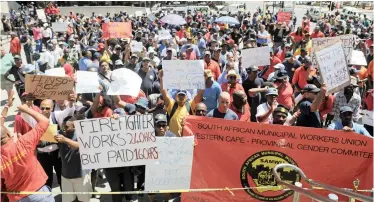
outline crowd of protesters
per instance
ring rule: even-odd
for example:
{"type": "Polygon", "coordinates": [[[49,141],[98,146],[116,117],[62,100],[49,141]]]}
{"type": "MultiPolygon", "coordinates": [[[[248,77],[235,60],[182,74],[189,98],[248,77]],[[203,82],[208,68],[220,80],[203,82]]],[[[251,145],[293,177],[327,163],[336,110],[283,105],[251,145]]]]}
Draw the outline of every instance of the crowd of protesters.
{"type": "MultiPolygon", "coordinates": [[[[67,32],[54,32],[49,21],[39,20],[34,12],[26,12],[23,23],[16,24],[20,18],[11,12],[11,21],[4,16],[2,20],[4,29],[10,36],[10,50],[1,49],[2,89],[8,90],[8,101],[2,112],[1,143],[1,169],[2,191],[34,191],[39,192],[51,190],[55,170],[58,183],[64,192],[84,192],[95,191],[98,181],[105,176],[112,191],[129,191],[144,189],[145,171],[144,166],[109,168],[101,170],[82,170],[78,144],[73,122],[77,120],[105,117],[117,118],[126,115],[150,113],[154,115],[156,136],[181,137],[186,116],[192,115],[231,120],[301,127],[326,128],[330,130],[340,130],[370,137],[374,134],[372,126],[360,124],[362,110],[373,111],[373,25],[366,16],[347,16],[336,11],[321,17],[314,29],[310,31],[310,20],[305,16],[299,25],[294,15],[288,23],[277,21],[277,13],[259,10],[254,13],[240,12],[234,16],[241,24],[235,25],[215,23],[220,14],[188,12],[183,15],[187,23],[182,25],[165,24],[160,20],[166,13],[157,13],[153,22],[146,15],[134,17],[122,12],[113,14],[108,13],[88,16],[72,12],[66,16],[60,14],[58,8],[51,4],[45,9],[47,16],[53,16],[53,21],[68,24],[67,32]],[[350,84],[337,93],[329,94],[317,68],[312,65],[311,48],[313,38],[334,37],[347,34],[355,35],[354,49],[364,52],[368,66],[349,64],[350,84]],[[32,94],[25,92],[25,74],[43,74],[46,70],[63,66],[66,76],[75,78],[75,71],[90,71],[98,73],[101,93],[71,94],[68,100],[37,100],[32,94]],[[162,60],[204,60],[205,89],[163,89],[162,60]],[[143,79],[138,97],[107,95],[113,69],[126,68],[137,73],[143,79]],[[270,49],[270,66],[249,66],[242,62],[241,50],[266,46],[270,49]],[[111,22],[128,22],[132,23],[132,37],[103,39],[102,23],[111,22]],[[17,94],[22,102],[14,122],[14,131],[9,131],[4,125],[8,110],[17,94]],[[58,135],[54,137],[58,143],[38,142],[50,123],[58,124],[58,135]],[[142,43],[144,47],[142,52],[133,52],[130,45],[132,40],[142,43]],[[170,30],[171,39],[158,40],[160,30],[170,30]],[[21,112],[37,120],[37,127],[31,127],[21,112]],[[26,56],[26,61],[21,58],[22,53],[26,56]]],[[[6,201],[55,201],[51,195],[8,195],[6,201]]],[[[89,201],[91,196],[87,194],[63,195],[63,201],[89,201]]],[[[113,202],[121,202],[123,197],[128,201],[136,201],[136,195],[114,195],[112,197],[113,202]]],[[[164,194],[164,200],[172,199],[179,200],[181,194],[164,194]]],[[[154,195],[149,195],[150,200],[155,201],[154,195]]]]}

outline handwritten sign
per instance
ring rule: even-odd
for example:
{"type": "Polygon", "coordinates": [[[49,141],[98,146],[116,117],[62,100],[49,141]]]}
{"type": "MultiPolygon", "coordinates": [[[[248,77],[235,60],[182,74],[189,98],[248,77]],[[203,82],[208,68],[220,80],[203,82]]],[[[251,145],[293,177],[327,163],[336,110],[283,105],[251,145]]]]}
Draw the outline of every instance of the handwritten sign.
{"type": "Polygon", "coordinates": [[[158,31],[159,35],[158,39],[159,41],[162,40],[168,40],[172,38],[171,34],[170,34],[169,30],[160,30],[158,31]]]}
{"type": "Polygon", "coordinates": [[[68,77],[44,76],[46,75],[26,75],[25,90],[26,92],[31,93],[38,99],[47,99],[60,100],[64,100],[68,99],[69,95],[75,92],[73,90],[75,81],[72,78],[68,77]]]}
{"type": "Polygon", "coordinates": [[[45,75],[52,76],[58,76],[62,77],[66,76],[64,68],[54,68],[46,70],[45,71],[45,75]]]}
{"type": "Polygon", "coordinates": [[[106,94],[111,95],[123,95],[138,96],[140,89],[140,88],[142,81],[141,77],[136,73],[128,69],[124,68],[119,68],[121,69],[117,69],[112,72],[112,81],[109,86],[108,93],[106,94]]]}
{"type": "Polygon", "coordinates": [[[350,75],[349,75],[346,61],[343,47],[341,42],[335,44],[321,50],[315,52],[320,73],[321,73],[324,82],[326,83],[328,92],[333,93],[338,91],[346,86],[350,84],[350,75]]]}
{"type": "Polygon", "coordinates": [[[361,51],[353,50],[352,53],[352,57],[350,63],[352,65],[356,65],[367,66],[367,62],[363,52],[361,51]]]}
{"type": "Polygon", "coordinates": [[[68,30],[68,24],[63,22],[56,22],[52,23],[52,30],[55,32],[67,32],[68,30]]]}
{"type": "Polygon", "coordinates": [[[244,68],[247,68],[252,65],[259,66],[270,65],[270,54],[269,47],[265,46],[263,47],[253,48],[242,50],[242,63],[244,68]]]}
{"type": "Polygon", "coordinates": [[[348,65],[350,63],[352,56],[352,54],[354,42],[355,40],[354,35],[341,35],[343,36],[334,37],[316,38],[312,39],[312,48],[311,52],[312,63],[314,67],[318,67],[316,66],[317,64],[315,54],[314,54],[317,49],[320,50],[331,45],[339,42],[340,41],[343,45],[344,51],[348,65]]]}
{"type": "Polygon", "coordinates": [[[366,110],[361,111],[363,112],[362,121],[363,124],[373,126],[373,122],[374,122],[373,118],[373,114],[374,112],[372,111],[366,110]]]}
{"type": "Polygon", "coordinates": [[[144,51],[143,50],[143,46],[144,47],[142,42],[138,42],[134,40],[132,41],[131,42],[131,51],[135,53],[140,52],[144,51]]]}
{"type": "Polygon", "coordinates": [[[277,17],[277,22],[284,22],[289,23],[289,22],[291,18],[291,13],[289,12],[278,12],[277,17]]]}
{"type": "Polygon", "coordinates": [[[53,137],[57,135],[57,124],[53,124],[49,125],[49,126],[46,131],[43,135],[40,140],[44,141],[57,143],[58,142],[54,139],[55,138],[53,137]]]}
{"type": "Polygon", "coordinates": [[[79,71],[78,70],[76,74],[77,76],[76,92],[79,93],[96,93],[100,92],[99,86],[100,86],[99,82],[97,81],[99,80],[97,72],[79,71]]]}
{"type": "Polygon", "coordinates": [[[103,36],[104,39],[115,38],[131,38],[132,36],[132,32],[131,21],[127,21],[129,22],[116,22],[104,23],[102,24],[103,36]]]}
{"type": "Polygon", "coordinates": [[[162,63],[164,73],[163,80],[163,87],[166,89],[205,89],[204,70],[204,64],[202,60],[163,60],[162,63]]]}
{"type": "Polygon", "coordinates": [[[128,166],[145,165],[158,159],[158,151],[156,145],[156,140],[154,128],[153,114],[147,114],[145,115],[134,115],[122,117],[118,119],[107,118],[89,119],[77,121],[74,122],[78,139],[82,168],[85,169],[91,169],[108,168],[128,166]]]}
{"type": "Polygon", "coordinates": [[[145,176],[145,191],[158,190],[165,190],[188,189],[190,188],[191,172],[192,169],[193,153],[194,136],[190,136],[188,137],[156,137],[156,143],[158,151],[159,156],[158,161],[155,162],[146,166],[145,176]]]}
{"type": "Polygon", "coordinates": [[[38,18],[39,19],[44,22],[47,22],[46,15],[45,16],[45,11],[42,9],[37,9],[36,11],[38,18]]]}

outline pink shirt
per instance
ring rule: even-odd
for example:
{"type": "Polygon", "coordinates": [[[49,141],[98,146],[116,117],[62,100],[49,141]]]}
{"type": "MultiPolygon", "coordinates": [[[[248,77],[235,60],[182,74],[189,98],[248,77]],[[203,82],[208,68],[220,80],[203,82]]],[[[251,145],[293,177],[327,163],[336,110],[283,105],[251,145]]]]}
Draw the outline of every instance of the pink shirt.
{"type": "Polygon", "coordinates": [[[292,109],[293,105],[293,98],[292,100],[293,90],[292,86],[288,81],[287,83],[283,85],[279,90],[278,88],[278,96],[277,101],[278,103],[283,105],[290,109],[292,109]]]}
{"type": "Polygon", "coordinates": [[[42,30],[39,28],[35,27],[34,26],[33,31],[34,40],[38,40],[42,39],[42,30]]]}

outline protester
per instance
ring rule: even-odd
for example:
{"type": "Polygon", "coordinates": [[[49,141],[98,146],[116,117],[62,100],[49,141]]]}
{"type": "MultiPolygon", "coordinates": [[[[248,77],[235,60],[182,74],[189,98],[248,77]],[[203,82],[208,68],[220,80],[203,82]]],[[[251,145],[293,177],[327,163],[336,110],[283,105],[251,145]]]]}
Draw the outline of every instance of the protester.
{"type": "Polygon", "coordinates": [[[21,53],[21,43],[19,38],[15,32],[11,32],[10,34],[11,38],[10,45],[10,51],[9,51],[13,56],[20,55],[21,53]]]}
{"type": "Polygon", "coordinates": [[[247,98],[245,93],[241,90],[238,90],[233,93],[233,101],[230,106],[230,109],[236,113],[240,121],[246,121],[250,122],[250,119],[251,115],[249,106],[247,103],[247,98]]]}
{"type": "Polygon", "coordinates": [[[329,125],[328,128],[330,130],[342,130],[348,132],[355,132],[355,133],[370,137],[372,137],[369,133],[362,125],[358,124],[353,121],[353,114],[354,112],[352,108],[348,106],[344,106],[340,108],[339,113],[340,120],[338,120],[329,125]]]}
{"type": "Polygon", "coordinates": [[[206,116],[208,117],[217,118],[221,118],[227,120],[239,120],[239,119],[236,113],[229,108],[231,101],[231,95],[227,92],[223,92],[220,94],[218,107],[210,111],[206,116]]]}
{"type": "MultiPolygon", "coordinates": [[[[13,192],[17,192],[21,190],[25,190],[33,192],[51,192],[51,187],[45,185],[47,180],[47,176],[39,162],[37,160],[35,151],[40,139],[47,129],[49,125],[49,121],[48,118],[30,108],[25,104],[18,107],[21,112],[30,116],[37,121],[37,125],[32,130],[20,137],[16,143],[11,138],[12,136],[5,126],[1,125],[1,157],[3,162],[11,162],[7,166],[3,166],[1,170],[1,179],[4,181],[7,191],[13,192]],[[12,160],[17,156],[19,156],[16,161],[12,160]]],[[[32,202],[53,202],[55,201],[52,194],[31,194],[26,195],[14,194],[9,194],[8,197],[10,201],[15,201],[24,200],[32,202]]],[[[6,117],[2,117],[3,120],[6,117]]]]}
{"type": "Polygon", "coordinates": [[[338,92],[335,97],[333,104],[334,120],[335,120],[339,119],[340,115],[339,111],[341,107],[347,106],[351,107],[353,110],[353,119],[356,123],[357,122],[359,118],[359,107],[361,103],[361,99],[360,95],[354,92],[354,89],[358,87],[357,82],[356,80],[352,79],[351,78],[351,83],[350,85],[345,87],[343,91],[344,92],[338,92]]]}

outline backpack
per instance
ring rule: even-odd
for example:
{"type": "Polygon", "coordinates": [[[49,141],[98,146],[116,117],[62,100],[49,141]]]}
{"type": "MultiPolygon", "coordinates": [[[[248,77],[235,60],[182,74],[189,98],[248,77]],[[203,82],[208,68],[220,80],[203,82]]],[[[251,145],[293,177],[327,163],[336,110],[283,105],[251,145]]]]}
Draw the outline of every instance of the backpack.
{"type": "MultiPolygon", "coordinates": [[[[176,102],[174,102],[174,104],[170,113],[168,116],[168,123],[170,123],[171,118],[172,118],[176,111],[178,107],[178,103],[176,102]]],[[[190,115],[192,115],[193,114],[191,108],[190,103],[187,101],[185,104],[187,110],[190,115]]]]}

